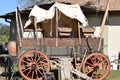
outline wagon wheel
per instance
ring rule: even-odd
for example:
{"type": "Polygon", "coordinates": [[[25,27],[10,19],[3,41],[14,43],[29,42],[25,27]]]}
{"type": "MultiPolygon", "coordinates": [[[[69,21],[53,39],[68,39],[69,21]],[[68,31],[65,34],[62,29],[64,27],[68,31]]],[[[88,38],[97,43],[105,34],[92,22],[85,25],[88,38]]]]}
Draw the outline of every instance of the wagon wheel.
{"type": "Polygon", "coordinates": [[[101,53],[93,53],[89,55],[88,55],[85,60],[84,60],[82,69],[84,74],[88,75],[92,80],[102,80],[109,74],[110,70],[110,63],[107,57],[101,53]]]}
{"type": "Polygon", "coordinates": [[[19,59],[18,64],[18,68],[21,75],[27,80],[42,80],[42,75],[43,77],[44,72],[49,72],[50,68],[49,60],[45,54],[37,50],[32,50],[25,52],[19,59]]]}

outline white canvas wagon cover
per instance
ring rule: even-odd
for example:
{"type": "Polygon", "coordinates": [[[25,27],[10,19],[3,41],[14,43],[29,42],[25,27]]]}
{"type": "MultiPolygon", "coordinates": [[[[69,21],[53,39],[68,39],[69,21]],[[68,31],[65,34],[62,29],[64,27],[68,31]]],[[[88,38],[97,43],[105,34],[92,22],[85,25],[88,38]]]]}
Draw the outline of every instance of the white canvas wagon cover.
{"type": "Polygon", "coordinates": [[[88,26],[88,24],[87,20],[80,7],[78,4],[72,5],[66,4],[55,2],[55,4],[51,6],[49,10],[46,10],[37,6],[37,5],[34,6],[29,15],[29,19],[26,23],[24,27],[25,28],[29,25],[31,24],[33,19],[30,18],[34,16],[36,18],[37,22],[38,23],[43,21],[47,19],[52,19],[54,17],[55,13],[55,8],[56,8],[60,11],[65,15],[71,18],[72,19],[76,19],[83,24],[81,25],[84,26],[88,26]]]}

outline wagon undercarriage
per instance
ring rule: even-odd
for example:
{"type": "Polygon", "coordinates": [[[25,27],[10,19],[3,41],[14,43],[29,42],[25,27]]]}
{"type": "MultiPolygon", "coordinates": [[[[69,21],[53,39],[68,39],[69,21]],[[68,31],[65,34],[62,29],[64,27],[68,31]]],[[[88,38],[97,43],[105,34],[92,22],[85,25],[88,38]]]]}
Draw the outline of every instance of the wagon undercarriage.
{"type": "MultiPolygon", "coordinates": [[[[36,79],[41,80],[45,73],[49,72],[51,67],[52,69],[55,64],[57,67],[61,72],[59,74],[64,71],[67,71],[67,74],[71,74],[65,78],[67,79],[72,79],[70,78],[76,79],[80,79],[81,77],[88,80],[93,79],[98,80],[102,80],[109,74],[110,68],[110,64],[108,59],[104,54],[97,52],[95,52],[95,46],[99,46],[97,45],[91,44],[91,46],[94,46],[94,50],[91,50],[87,48],[89,47],[85,47],[85,43],[84,42],[84,47],[79,46],[77,42],[77,38],[75,39],[71,38],[62,39],[58,39],[58,46],[56,47],[55,39],[45,39],[44,38],[41,40],[38,41],[40,41],[39,45],[30,49],[29,46],[34,45],[36,44],[26,44],[25,46],[25,43],[29,42],[29,38],[28,40],[26,39],[24,40],[23,38],[24,45],[21,46],[23,46],[22,51],[25,51],[20,57],[18,61],[18,68],[20,73],[25,79],[30,80],[36,79]],[[44,41],[45,42],[41,41],[44,39],[44,41]],[[64,45],[66,46],[68,47],[64,47],[64,45]],[[38,47],[39,46],[41,47],[38,47]],[[64,63],[65,62],[67,63],[64,63]]],[[[98,41],[98,39],[89,39],[89,41],[98,41]]],[[[64,78],[66,77],[62,75],[60,76],[64,78]]],[[[85,40],[84,38],[83,40],[85,40]]],[[[61,78],[60,80],[62,80],[61,78]]],[[[87,46],[87,43],[86,44],[87,46]]]]}

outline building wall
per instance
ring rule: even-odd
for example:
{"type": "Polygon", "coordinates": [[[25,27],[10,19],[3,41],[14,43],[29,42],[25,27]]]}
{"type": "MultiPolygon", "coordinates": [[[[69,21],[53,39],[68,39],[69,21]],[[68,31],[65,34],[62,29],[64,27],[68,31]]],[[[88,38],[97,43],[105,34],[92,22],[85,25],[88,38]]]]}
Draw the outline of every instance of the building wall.
{"type": "Polygon", "coordinates": [[[109,23],[108,32],[108,40],[109,38],[108,42],[109,46],[108,52],[109,54],[113,54],[118,55],[118,54],[120,51],[120,36],[119,38],[120,32],[120,16],[117,15],[115,16],[116,15],[112,16],[109,18],[109,22],[108,25],[109,23]]]}
{"type": "MultiPolygon", "coordinates": [[[[112,61],[115,59],[118,59],[118,55],[119,57],[118,53],[120,52],[120,36],[119,38],[120,32],[120,16],[118,15],[111,15],[111,17],[109,17],[108,25],[109,23],[108,32],[108,54],[111,62],[112,61]]],[[[113,63],[110,65],[113,65],[113,69],[117,69],[117,65],[113,63]]]]}
{"type": "Polygon", "coordinates": [[[95,28],[94,37],[99,37],[100,27],[102,20],[102,15],[94,14],[88,14],[90,15],[86,15],[86,16],[88,20],[89,25],[90,27],[94,27],[95,28]]]}
{"type": "Polygon", "coordinates": [[[120,21],[120,16],[116,16],[114,17],[115,16],[109,18],[109,20],[108,34],[109,41],[108,39],[109,48],[108,52],[112,54],[116,54],[117,56],[118,52],[120,52],[120,36],[119,38],[120,32],[120,23],[119,19],[120,21]]]}
{"type": "Polygon", "coordinates": [[[109,55],[108,52],[108,39],[109,41],[108,34],[109,34],[108,31],[109,26],[107,25],[105,25],[104,32],[103,32],[104,44],[103,48],[104,50],[104,54],[108,56],[109,55]]]}

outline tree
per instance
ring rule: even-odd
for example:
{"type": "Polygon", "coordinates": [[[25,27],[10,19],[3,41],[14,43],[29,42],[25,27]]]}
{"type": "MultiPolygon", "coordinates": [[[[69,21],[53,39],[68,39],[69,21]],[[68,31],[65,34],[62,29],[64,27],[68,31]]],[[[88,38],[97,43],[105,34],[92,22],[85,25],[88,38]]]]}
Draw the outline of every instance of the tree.
{"type": "Polygon", "coordinates": [[[41,3],[50,1],[52,0],[18,0],[18,2],[21,6],[25,8],[26,7],[27,7],[40,4],[41,3]]]}
{"type": "Polygon", "coordinates": [[[0,42],[8,42],[9,38],[10,31],[9,30],[10,27],[7,25],[0,23],[0,42]]]}

